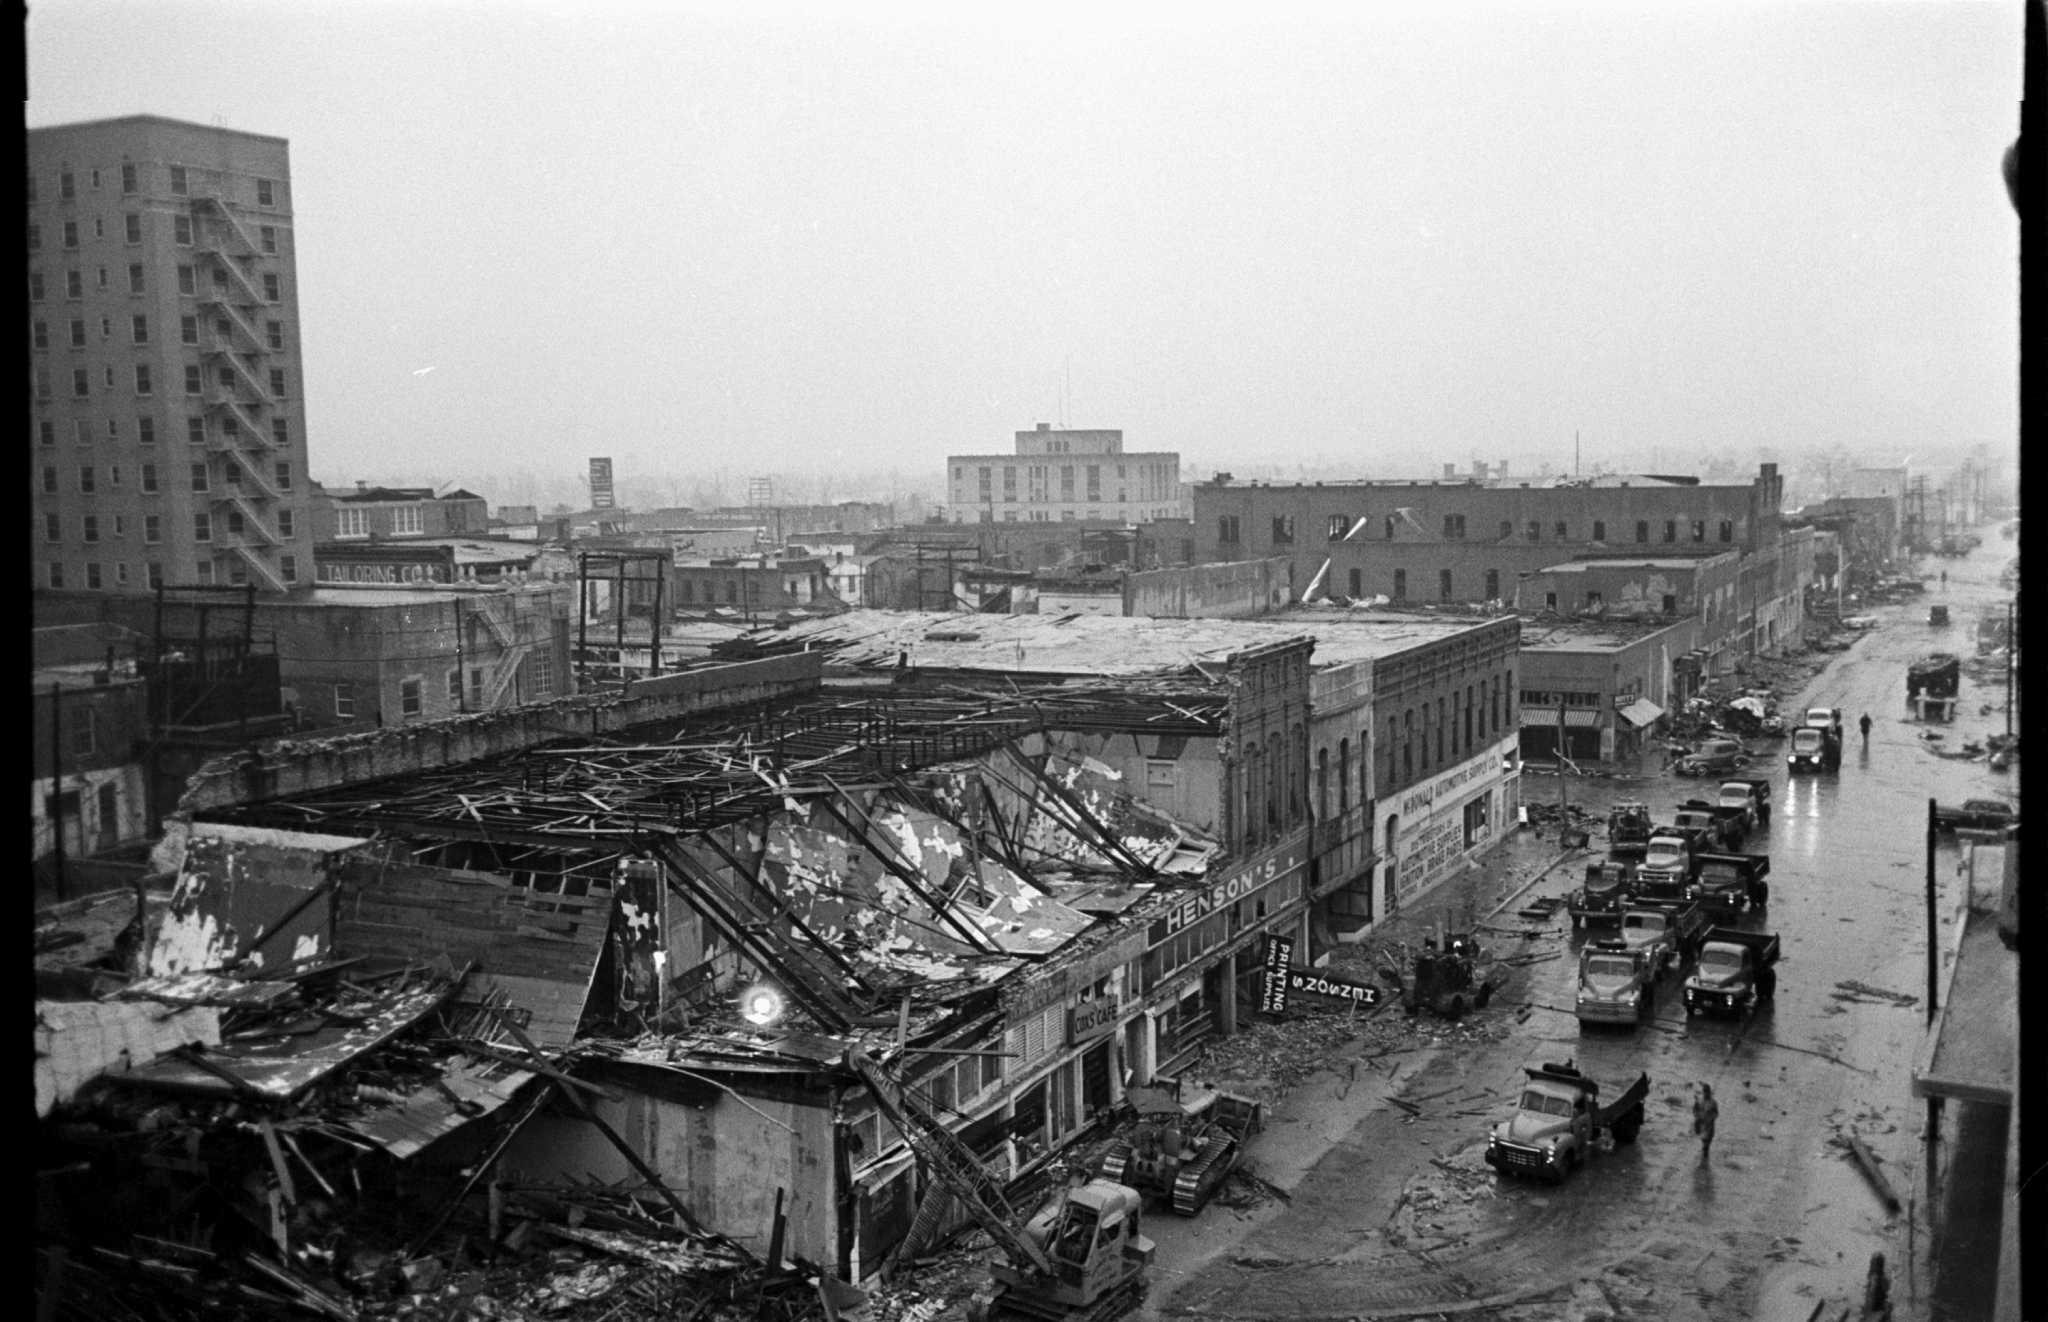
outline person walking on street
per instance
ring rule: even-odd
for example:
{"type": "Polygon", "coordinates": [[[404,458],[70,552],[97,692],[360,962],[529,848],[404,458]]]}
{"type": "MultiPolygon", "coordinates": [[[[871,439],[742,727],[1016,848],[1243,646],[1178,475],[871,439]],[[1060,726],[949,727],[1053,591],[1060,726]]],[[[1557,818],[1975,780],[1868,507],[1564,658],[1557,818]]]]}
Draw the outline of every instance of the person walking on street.
{"type": "Polygon", "coordinates": [[[1704,1164],[1709,1160],[1717,1122],[1719,1109],[1710,1085],[1701,1082],[1699,1095],[1693,1105],[1693,1130],[1701,1139],[1700,1161],[1704,1164]]]}
{"type": "Polygon", "coordinates": [[[1872,724],[1871,718],[1867,712],[1859,718],[1859,726],[1864,744],[1867,744],[1872,724]]]}

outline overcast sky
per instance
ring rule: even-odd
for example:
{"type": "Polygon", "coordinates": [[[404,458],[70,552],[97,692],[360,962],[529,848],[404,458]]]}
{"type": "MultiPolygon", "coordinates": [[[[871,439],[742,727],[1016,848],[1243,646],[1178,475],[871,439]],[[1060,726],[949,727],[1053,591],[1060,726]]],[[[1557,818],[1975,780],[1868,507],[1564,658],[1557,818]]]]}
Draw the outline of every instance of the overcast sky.
{"type": "Polygon", "coordinates": [[[1034,422],[1123,429],[1127,449],[1179,449],[1193,464],[1338,463],[1358,473],[1415,474],[1446,460],[1544,452],[1569,465],[1575,428],[1587,456],[1846,446],[1879,459],[1980,442],[2015,444],[2017,228],[1998,165],[2017,128],[2023,8],[2010,0],[1381,6],[1019,5],[1015,21],[872,3],[811,9],[616,3],[34,0],[28,22],[29,126],[148,112],[290,139],[312,468],[321,480],[463,480],[494,496],[492,476],[519,468],[575,474],[593,453],[617,456],[623,486],[642,473],[903,469],[938,486],[947,453],[1003,450],[1034,422]]]}

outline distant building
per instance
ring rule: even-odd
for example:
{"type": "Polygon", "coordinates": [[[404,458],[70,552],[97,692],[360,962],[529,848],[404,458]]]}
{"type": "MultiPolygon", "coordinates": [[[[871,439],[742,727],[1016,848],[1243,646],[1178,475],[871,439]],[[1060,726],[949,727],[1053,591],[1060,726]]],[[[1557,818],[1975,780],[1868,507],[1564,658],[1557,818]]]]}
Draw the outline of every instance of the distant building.
{"type": "Polygon", "coordinates": [[[412,584],[495,584],[524,581],[540,552],[537,543],[474,537],[427,537],[384,541],[334,541],[315,544],[315,575],[321,584],[359,583],[391,585],[412,584]]]}
{"type": "Polygon", "coordinates": [[[32,855],[38,871],[52,872],[59,857],[69,866],[91,855],[144,839],[148,831],[147,775],[144,763],[149,734],[145,681],[135,666],[137,636],[115,625],[72,625],[33,630],[32,707],[31,711],[32,855]]]}
{"type": "Polygon", "coordinates": [[[307,453],[292,193],[287,142],[277,137],[140,115],[28,130],[27,237],[34,510],[33,586],[43,589],[142,594],[158,585],[254,584],[262,592],[281,593],[311,580],[314,535],[306,504],[307,453]]]}
{"type": "Polygon", "coordinates": [[[432,488],[382,487],[359,481],[354,492],[319,488],[314,498],[312,515],[314,540],[321,543],[447,536],[453,534],[486,534],[490,525],[485,498],[461,489],[437,496],[432,488]]]}
{"type": "Polygon", "coordinates": [[[1035,430],[1016,433],[1014,454],[967,454],[948,457],[949,518],[954,523],[1045,522],[1108,520],[1131,524],[1186,515],[1177,451],[1124,452],[1122,430],[1056,430],[1041,422],[1035,430]]]}

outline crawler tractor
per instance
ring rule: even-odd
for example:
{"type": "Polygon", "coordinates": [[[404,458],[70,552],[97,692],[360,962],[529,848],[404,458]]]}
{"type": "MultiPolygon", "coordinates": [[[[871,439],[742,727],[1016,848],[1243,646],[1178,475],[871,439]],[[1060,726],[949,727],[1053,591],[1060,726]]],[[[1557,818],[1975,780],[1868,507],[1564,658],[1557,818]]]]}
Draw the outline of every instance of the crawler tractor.
{"type": "Polygon", "coordinates": [[[1258,1101],[1211,1087],[1197,1087],[1174,1083],[1130,1089],[1126,1099],[1137,1116],[1128,1139],[1115,1142],[1104,1155],[1098,1172],[1102,1178],[1128,1185],[1154,1197],[1170,1196],[1170,1208],[1178,1215],[1193,1216],[1203,1208],[1240,1161],[1247,1138],[1262,1127],[1263,1109],[1258,1101]]]}

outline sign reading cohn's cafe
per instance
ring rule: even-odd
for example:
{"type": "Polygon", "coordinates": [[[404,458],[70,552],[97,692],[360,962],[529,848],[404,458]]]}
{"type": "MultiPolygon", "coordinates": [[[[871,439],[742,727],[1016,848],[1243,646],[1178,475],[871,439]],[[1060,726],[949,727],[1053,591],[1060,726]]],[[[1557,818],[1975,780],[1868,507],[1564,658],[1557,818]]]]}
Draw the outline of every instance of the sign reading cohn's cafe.
{"type": "Polygon", "coordinates": [[[1121,1012],[1120,999],[1114,996],[1101,996],[1071,1005],[1067,1011],[1068,1045],[1077,1045],[1108,1033],[1116,1028],[1121,1012]]]}
{"type": "Polygon", "coordinates": [[[1149,938],[1152,945],[1166,940],[1193,924],[1242,900],[1291,875],[1303,866],[1304,852],[1299,845],[1276,851],[1265,859],[1251,862],[1196,890],[1187,893],[1150,925],[1149,938]]]}

